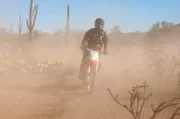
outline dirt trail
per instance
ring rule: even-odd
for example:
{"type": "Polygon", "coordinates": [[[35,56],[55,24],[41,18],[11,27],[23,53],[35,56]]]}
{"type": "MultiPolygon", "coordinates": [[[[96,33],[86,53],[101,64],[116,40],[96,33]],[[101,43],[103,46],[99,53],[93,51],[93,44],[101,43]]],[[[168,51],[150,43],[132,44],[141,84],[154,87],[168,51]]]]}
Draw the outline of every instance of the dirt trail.
{"type": "MultiPolygon", "coordinates": [[[[107,92],[107,88],[109,88],[115,93],[120,93],[120,101],[127,104],[129,100],[128,90],[130,90],[132,86],[143,83],[145,79],[150,86],[150,90],[154,93],[153,97],[148,103],[144,110],[143,119],[147,119],[147,115],[150,115],[150,104],[155,102],[160,99],[164,97],[169,98],[176,95],[172,93],[174,80],[169,81],[152,79],[151,74],[150,75],[151,70],[147,62],[144,57],[144,52],[143,48],[139,46],[135,46],[123,47],[115,49],[110,49],[111,54],[108,56],[102,56],[103,66],[101,70],[96,90],[91,96],[87,96],[81,86],[81,82],[77,78],[78,69],[80,63],[81,53],[77,47],[76,47],[65,52],[63,49],[59,49],[52,45],[52,47],[47,45],[51,50],[47,49],[42,53],[40,49],[47,46],[41,43],[34,44],[32,49],[28,50],[29,54],[28,55],[32,53],[33,56],[38,59],[55,59],[63,62],[64,67],[57,70],[52,70],[51,72],[41,73],[36,73],[30,72],[24,73],[20,71],[9,72],[1,75],[0,82],[0,119],[132,119],[131,115],[127,111],[120,107],[115,103],[107,92]],[[66,77],[62,77],[62,75],[57,75],[63,72],[66,77]]],[[[165,118],[169,113],[164,114],[165,118]]]]}
{"type": "MultiPolygon", "coordinates": [[[[99,77],[99,83],[96,88],[96,90],[91,96],[87,96],[81,86],[81,81],[77,80],[76,76],[69,77],[66,79],[51,79],[44,76],[40,74],[36,75],[29,73],[16,72],[9,75],[4,75],[0,81],[0,113],[0,118],[3,119],[12,119],[10,118],[17,119],[86,119],[117,119],[121,118],[126,119],[131,119],[131,115],[129,115],[127,111],[120,107],[112,100],[107,91],[107,87],[111,87],[112,91],[120,93],[120,99],[122,103],[128,103],[128,98],[127,92],[132,85],[124,81],[127,79],[123,79],[123,76],[118,77],[122,80],[114,79],[110,79],[110,77],[99,77]],[[17,76],[13,79],[12,76],[17,76]],[[115,80],[117,84],[115,86],[115,80]]],[[[155,98],[154,101],[161,97],[156,96],[159,98],[155,98]]],[[[145,111],[149,109],[145,108],[145,111]]]]}
{"type": "Polygon", "coordinates": [[[102,81],[99,81],[99,84],[95,91],[91,96],[87,96],[81,86],[79,81],[75,79],[69,79],[69,81],[65,83],[64,81],[58,80],[43,79],[39,76],[33,76],[29,74],[23,74],[25,75],[20,74],[19,78],[27,78],[25,79],[10,79],[6,78],[6,79],[1,80],[0,91],[1,95],[0,96],[0,119],[11,119],[9,118],[17,119],[56,119],[54,118],[71,119],[79,118],[81,119],[88,118],[86,119],[99,118],[109,119],[112,118],[116,118],[116,113],[118,116],[118,112],[113,108],[118,106],[114,103],[111,99],[108,94],[105,86],[103,86],[102,81]]]}
{"type": "MultiPolygon", "coordinates": [[[[90,109],[98,105],[95,104],[101,105],[98,103],[102,101],[98,99],[99,97],[100,96],[96,95],[95,93],[96,97],[87,97],[80,88],[79,82],[75,83],[68,84],[68,86],[63,85],[64,82],[57,82],[57,80],[51,81],[53,80],[47,79],[42,79],[42,77],[33,76],[28,74],[24,74],[24,79],[11,79],[5,78],[7,79],[1,79],[0,94],[1,92],[0,99],[0,116],[1,119],[6,119],[15,118],[13,119],[33,118],[37,119],[46,118],[52,119],[53,118],[64,117],[68,116],[68,118],[74,118],[74,116],[78,116],[79,112],[84,113],[85,110],[90,109]],[[81,110],[76,110],[79,108],[81,110]],[[77,90],[80,89],[80,91],[77,90]]],[[[21,73],[21,76],[19,77],[23,78],[21,73]]],[[[100,94],[103,96],[104,93],[100,94]]]]}

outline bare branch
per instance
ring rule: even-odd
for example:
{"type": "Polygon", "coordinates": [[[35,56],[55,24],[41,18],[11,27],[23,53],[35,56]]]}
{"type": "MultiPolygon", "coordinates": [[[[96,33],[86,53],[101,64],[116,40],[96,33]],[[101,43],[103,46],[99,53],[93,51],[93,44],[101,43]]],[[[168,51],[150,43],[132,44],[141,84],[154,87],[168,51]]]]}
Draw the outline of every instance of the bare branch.
{"type": "Polygon", "coordinates": [[[128,106],[124,104],[122,104],[117,100],[119,99],[116,99],[114,95],[112,93],[109,88],[107,89],[110,95],[116,103],[123,107],[131,113],[134,118],[135,119],[137,119],[132,110],[128,108],[128,106]]]}
{"type": "Polygon", "coordinates": [[[129,91],[130,97],[129,107],[126,107],[128,106],[121,104],[118,100],[116,95],[116,99],[113,95],[109,89],[108,90],[108,91],[113,99],[120,105],[122,106],[131,113],[134,118],[135,119],[140,119],[141,117],[141,113],[142,115],[143,108],[146,102],[152,94],[153,93],[148,94],[148,96],[146,96],[146,88],[149,86],[145,84],[147,83],[145,82],[144,81],[143,85],[137,85],[132,87],[131,91],[129,91]],[[140,89],[143,89],[143,91],[141,94],[140,89]]]}
{"type": "MultiPolygon", "coordinates": [[[[151,106],[153,113],[153,114],[150,119],[154,119],[159,113],[166,109],[170,107],[179,106],[179,102],[174,102],[176,101],[180,99],[180,98],[174,98],[171,100],[166,101],[162,99],[159,103],[159,104],[155,109],[153,105],[151,105],[151,106]]],[[[177,114],[180,109],[180,107],[178,107],[175,111],[170,119],[173,119],[177,114]]]]}
{"type": "MultiPolygon", "coordinates": [[[[142,112],[145,104],[147,101],[152,95],[152,93],[146,95],[147,91],[146,92],[148,85],[147,86],[145,81],[143,84],[143,85],[138,86],[140,85],[133,86],[133,87],[130,92],[129,90],[130,97],[129,108],[127,105],[123,104],[121,104],[118,100],[118,95],[114,96],[108,88],[108,91],[111,96],[115,101],[117,103],[121,106],[123,107],[130,112],[134,119],[141,119],[142,112]],[[140,90],[141,89],[144,91],[140,92],[140,90]]],[[[158,100],[158,104],[155,108],[153,104],[151,106],[153,113],[153,114],[150,118],[150,119],[154,119],[159,113],[166,109],[171,107],[175,109],[170,119],[174,119],[176,116],[180,116],[180,97],[176,98],[174,98],[170,100],[166,100],[162,99],[159,101],[158,100]]]]}
{"type": "Polygon", "coordinates": [[[177,108],[176,109],[170,119],[174,119],[176,115],[177,116],[180,116],[178,113],[179,109],[180,111],[180,106],[177,108]]]}

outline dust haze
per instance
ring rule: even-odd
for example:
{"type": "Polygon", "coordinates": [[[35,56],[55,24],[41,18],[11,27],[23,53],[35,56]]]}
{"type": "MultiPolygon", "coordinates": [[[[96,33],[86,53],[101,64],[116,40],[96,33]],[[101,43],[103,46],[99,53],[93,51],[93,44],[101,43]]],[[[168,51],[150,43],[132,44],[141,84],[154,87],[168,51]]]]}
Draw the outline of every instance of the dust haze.
{"type": "MultiPolygon", "coordinates": [[[[28,32],[20,35],[17,33],[10,30],[1,28],[0,35],[0,115],[0,119],[121,119],[133,119],[133,117],[124,109],[116,104],[108,93],[107,88],[108,88],[114,93],[119,93],[119,101],[125,104],[129,104],[129,96],[128,92],[132,86],[139,85],[145,82],[149,85],[148,91],[153,93],[143,111],[143,119],[147,119],[151,113],[149,104],[156,104],[157,101],[163,98],[168,99],[179,96],[178,88],[177,87],[179,79],[180,54],[180,43],[179,39],[180,27],[177,25],[171,25],[171,27],[165,27],[159,28],[157,24],[153,24],[148,32],[142,32],[122,33],[118,27],[115,27],[107,31],[109,39],[109,54],[100,56],[103,65],[98,75],[98,83],[93,94],[89,96],[85,94],[85,90],[81,87],[81,81],[77,79],[83,52],[79,49],[85,31],[69,31],[70,36],[68,45],[67,47],[66,32],[60,31],[54,34],[51,34],[38,31],[33,32],[32,41],[28,40],[28,32]]],[[[164,114],[157,115],[165,119],[169,119],[169,115],[171,115],[171,111],[167,110],[164,114]]]]}

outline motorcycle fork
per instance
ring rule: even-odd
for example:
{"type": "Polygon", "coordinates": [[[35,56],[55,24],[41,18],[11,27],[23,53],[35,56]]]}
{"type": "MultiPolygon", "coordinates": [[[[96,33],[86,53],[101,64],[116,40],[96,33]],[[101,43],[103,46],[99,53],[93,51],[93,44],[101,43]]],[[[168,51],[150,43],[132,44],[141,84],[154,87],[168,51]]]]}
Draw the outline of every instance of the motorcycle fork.
{"type": "Polygon", "coordinates": [[[91,76],[90,75],[91,69],[92,71],[95,67],[95,72],[97,75],[98,69],[98,65],[90,64],[87,70],[87,77],[91,76]]]}

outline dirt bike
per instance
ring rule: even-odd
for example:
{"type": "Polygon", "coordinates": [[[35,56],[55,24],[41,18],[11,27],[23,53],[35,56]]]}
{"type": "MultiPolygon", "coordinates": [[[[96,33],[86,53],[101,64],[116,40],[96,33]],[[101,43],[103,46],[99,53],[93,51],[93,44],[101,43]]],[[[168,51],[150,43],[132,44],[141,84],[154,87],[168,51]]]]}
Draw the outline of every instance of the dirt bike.
{"type": "Polygon", "coordinates": [[[86,49],[82,49],[86,52],[89,52],[89,56],[87,58],[87,62],[86,71],[87,71],[86,73],[85,80],[83,80],[83,84],[86,88],[88,94],[92,93],[93,90],[96,84],[96,77],[100,67],[101,63],[100,59],[99,58],[100,54],[104,54],[102,53],[89,48],[84,48],[86,49]]]}

